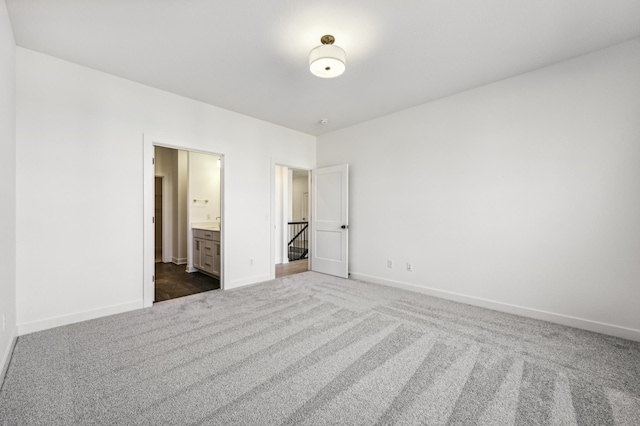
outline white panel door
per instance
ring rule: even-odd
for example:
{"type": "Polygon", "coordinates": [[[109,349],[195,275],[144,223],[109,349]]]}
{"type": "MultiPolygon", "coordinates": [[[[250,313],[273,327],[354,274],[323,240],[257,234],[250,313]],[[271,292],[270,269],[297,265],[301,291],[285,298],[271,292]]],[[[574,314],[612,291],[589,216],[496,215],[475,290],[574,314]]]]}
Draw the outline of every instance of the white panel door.
{"type": "Polygon", "coordinates": [[[348,164],[311,170],[312,192],[312,208],[311,221],[312,229],[311,270],[348,279],[348,164]]]}

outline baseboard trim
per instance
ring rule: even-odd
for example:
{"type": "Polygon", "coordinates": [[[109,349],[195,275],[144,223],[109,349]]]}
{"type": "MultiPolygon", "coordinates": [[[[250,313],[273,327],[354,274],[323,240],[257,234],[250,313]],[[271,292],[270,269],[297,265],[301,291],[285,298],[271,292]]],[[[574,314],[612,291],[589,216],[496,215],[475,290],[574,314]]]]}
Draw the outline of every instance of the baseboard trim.
{"type": "Polygon", "coordinates": [[[17,335],[14,327],[10,340],[10,343],[1,358],[0,363],[0,388],[1,390],[10,363],[17,339],[17,335]]]}
{"type": "Polygon", "coordinates": [[[417,285],[403,282],[385,279],[351,271],[350,278],[416,292],[440,298],[504,312],[523,316],[590,331],[640,342],[640,330],[604,323],[566,315],[491,300],[417,285]]]}
{"type": "Polygon", "coordinates": [[[268,273],[263,275],[259,275],[243,279],[225,283],[224,290],[229,290],[250,285],[255,284],[261,283],[266,281],[270,281],[272,279],[268,273]]]}
{"type": "Polygon", "coordinates": [[[171,262],[177,265],[182,265],[187,263],[187,258],[180,258],[172,257],[171,260],[171,262]]]}
{"type": "Polygon", "coordinates": [[[48,329],[66,325],[107,316],[143,308],[143,299],[129,302],[71,314],[54,317],[22,324],[18,324],[18,336],[20,336],[48,329]]]}

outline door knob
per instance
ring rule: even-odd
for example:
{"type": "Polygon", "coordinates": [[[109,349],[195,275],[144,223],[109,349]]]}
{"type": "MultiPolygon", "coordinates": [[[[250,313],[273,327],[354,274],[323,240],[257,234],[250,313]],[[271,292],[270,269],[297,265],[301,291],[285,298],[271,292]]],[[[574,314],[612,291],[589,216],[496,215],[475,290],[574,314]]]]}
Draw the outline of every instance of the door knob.
{"type": "Polygon", "coordinates": [[[342,224],[341,229],[348,229],[348,225],[343,225],[342,224]]]}

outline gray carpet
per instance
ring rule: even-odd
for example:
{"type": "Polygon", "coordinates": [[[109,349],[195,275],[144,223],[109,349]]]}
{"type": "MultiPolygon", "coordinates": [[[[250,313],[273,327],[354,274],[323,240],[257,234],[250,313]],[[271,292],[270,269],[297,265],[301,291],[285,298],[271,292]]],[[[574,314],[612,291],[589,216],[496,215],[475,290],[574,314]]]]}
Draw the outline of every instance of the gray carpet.
{"type": "Polygon", "coordinates": [[[247,425],[296,424],[311,425],[414,424],[443,425],[640,425],[640,343],[624,340],[367,283],[308,272],[228,292],[215,291],[164,302],[149,308],[19,337],[0,397],[0,425],[78,425],[101,424],[146,425],[247,425]]]}

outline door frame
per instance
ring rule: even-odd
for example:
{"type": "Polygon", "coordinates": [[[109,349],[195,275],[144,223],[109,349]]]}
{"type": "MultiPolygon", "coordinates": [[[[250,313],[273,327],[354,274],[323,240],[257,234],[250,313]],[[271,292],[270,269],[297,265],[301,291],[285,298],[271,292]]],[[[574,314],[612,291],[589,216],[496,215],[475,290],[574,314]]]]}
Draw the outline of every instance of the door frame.
{"type": "MultiPolygon", "coordinates": [[[[154,153],[154,147],[159,146],[179,150],[202,153],[220,157],[220,201],[221,205],[220,232],[221,255],[220,276],[220,288],[224,290],[225,284],[226,256],[225,258],[226,236],[224,224],[224,219],[226,215],[225,196],[226,169],[225,164],[225,153],[223,149],[218,149],[205,141],[196,141],[185,139],[178,140],[166,137],[160,137],[147,134],[143,134],[143,260],[143,274],[142,291],[143,307],[149,307],[153,305],[155,294],[155,258],[154,235],[154,180],[155,176],[154,153]]],[[[189,226],[187,233],[189,242],[191,239],[191,230],[189,226]]],[[[187,246],[188,262],[191,250],[187,246]]]]}
{"type": "MultiPolygon", "coordinates": [[[[308,190],[310,193],[311,187],[311,170],[313,169],[306,166],[293,164],[288,161],[271,157],[270,190],[270,238],[271,242],[270,247],[270,279],[275,279],[276,269],[275,265],[276,251],[275,244],[276,246],[275,232],[276,220],[275,216],[276,180],[275,178],[276,166],[282,166],[291,169],[303,170],[308,172],[308,190]]],[[[308,241],[309,251],[308,259],[309,265],[309,270],[311,270],[311,258],[312,240],[311,232],[308,232],[309,243],[308,241]]],[[[311,206],[308,205],[309,216],[311,216],[311,206]]],[[[309,217],[307,220],[310,226],[311,222],[309,217]]]]}

